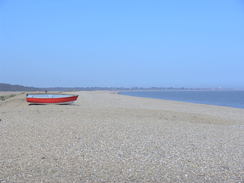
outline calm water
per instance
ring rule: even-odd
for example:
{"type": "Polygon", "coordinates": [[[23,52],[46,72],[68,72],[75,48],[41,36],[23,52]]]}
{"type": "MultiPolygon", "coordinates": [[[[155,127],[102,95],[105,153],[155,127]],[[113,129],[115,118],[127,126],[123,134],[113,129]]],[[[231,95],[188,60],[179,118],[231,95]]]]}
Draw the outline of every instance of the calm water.
{"type": "Polygon", "coordinates": [[[153,98],[171,100],[187,102],[205,104],[234,107],[239,108],[244,108],[244,91],[155,91],[151,92],[148,91],[144,92],[120,92],[120,94],[124,94],[125,95],[142,97],[153,98]]]}

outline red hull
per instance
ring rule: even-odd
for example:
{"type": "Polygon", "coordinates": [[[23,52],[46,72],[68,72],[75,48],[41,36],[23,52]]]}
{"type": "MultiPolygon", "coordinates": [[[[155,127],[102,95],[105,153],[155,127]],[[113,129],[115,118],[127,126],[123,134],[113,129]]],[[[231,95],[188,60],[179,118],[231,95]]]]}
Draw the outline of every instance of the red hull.
{"type": "Polygon", "coordinates": [[[65,97],[51,98],[46,98],[30,97],[27,96],[26,98],[26,101],[30,103],[43,104],[49,104],[53,103],[55,104],[70,103],[76,101],[78,97],[77,95],[75,95],[67,97],[63,96],[65,97]]]}

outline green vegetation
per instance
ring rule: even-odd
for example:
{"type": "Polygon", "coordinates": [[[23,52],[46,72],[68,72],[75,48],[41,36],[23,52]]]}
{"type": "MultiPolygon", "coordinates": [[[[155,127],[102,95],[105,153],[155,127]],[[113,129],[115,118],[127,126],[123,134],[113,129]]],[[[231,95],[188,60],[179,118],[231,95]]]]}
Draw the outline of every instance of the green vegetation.
{"type": "Polygon", "coordinates": [[[12,95],[8,95],[0,96],[0,101],[4,101],[12,97],[17,96],[14,94],[10,94],[12,95]]]}

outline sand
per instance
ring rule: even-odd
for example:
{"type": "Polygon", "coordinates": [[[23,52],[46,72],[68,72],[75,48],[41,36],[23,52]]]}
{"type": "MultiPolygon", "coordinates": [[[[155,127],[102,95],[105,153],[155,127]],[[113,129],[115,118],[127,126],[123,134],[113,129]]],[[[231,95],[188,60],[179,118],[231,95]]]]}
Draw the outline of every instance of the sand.
{"type": "Polygon", "coordinates": [[[119,95],[112,92],[100,91],[98,92],[79,92],[79,99],[75,105],[28,105],[25,101],[25,95],[21,94],[4,101],[0,101],[0,183],[22,183],[47,182],[55,183],[59,182],[68,183],[75,182],[86,183],[135,182],[141,183],[146,182],[150,183],[175,182],[239,182],[244,183],[244,109],[195,104],[162,100],[141,98],[119,95]]]}

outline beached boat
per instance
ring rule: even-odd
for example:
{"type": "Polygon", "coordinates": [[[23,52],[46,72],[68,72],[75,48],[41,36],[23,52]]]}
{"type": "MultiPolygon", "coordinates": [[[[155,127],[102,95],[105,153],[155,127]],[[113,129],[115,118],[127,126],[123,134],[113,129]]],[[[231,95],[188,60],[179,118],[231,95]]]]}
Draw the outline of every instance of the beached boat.
{"type": "Polygon", "coordinates": [[[53,94],[49,93],[44,94],[38,93],[37,94],[33,93],[34,94],[27,94],[26,97],[26,101],[32,104],[70,104],[77,100],[78,96],[79,95],[65,94],[53,94]]]}

